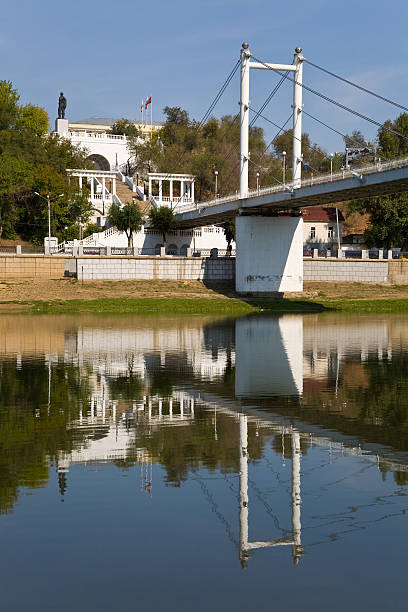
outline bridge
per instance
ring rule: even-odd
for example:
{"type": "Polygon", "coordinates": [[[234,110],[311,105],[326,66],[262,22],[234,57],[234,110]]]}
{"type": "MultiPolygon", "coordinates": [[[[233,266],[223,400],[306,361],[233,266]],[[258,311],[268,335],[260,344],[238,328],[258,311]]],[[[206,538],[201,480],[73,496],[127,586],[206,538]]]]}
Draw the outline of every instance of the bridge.
{"type": "MultiPolygon", "coordinates": [[[[300,209],[308,206],[325,205],[341,201],[401,192],[408,190],[408,158],[386,162],[377,161],[371,166],[354,171],[346,167],[339,173],[302,180],[302,122],[303,108],[302,97],[304,88],[318,95],[322,95],[303,84],[303,65],[306,60],[300,47],[296,47],[292,65],[266,63],[252,57],[248,44],[243,42],[240,59],[241,74],[240,85],[240,179],[239,192],[230,196],[199,203],[180,204],[175,207],[177,225],[182,228],[221,223],[236,216],[236,238],[237,250],[236,273],[236,290],[245,294],[265,295],[278,292],[298,292],[303,290],[303,252],[302,247],[303,233],[300,209]],[[276,186],[253,190],[248,190],[248,166],[250,162],[249,138],[250,84],[250,70],[273,70],[293,82],[292,127],[292,180],[289,184],[281,183],[276,186]]],[[[327,73],[401,108],[408,109],[323,69],[327,73]]],[[[340,107],[379,126],[377,122],[324,96],[320,96],[340,107]]],[[[390,129],[400,137],[404,136],[390,129]]]]}

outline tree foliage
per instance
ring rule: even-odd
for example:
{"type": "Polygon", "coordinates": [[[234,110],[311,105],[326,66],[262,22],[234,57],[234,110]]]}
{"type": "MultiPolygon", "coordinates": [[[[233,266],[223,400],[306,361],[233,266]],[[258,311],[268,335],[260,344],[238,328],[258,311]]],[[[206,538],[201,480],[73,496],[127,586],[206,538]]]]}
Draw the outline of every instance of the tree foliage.
{"type": "MultiPolygon", "coordinates": [[[[389,248],[394,247],[399,247],[404,251],[408,250],[408,192],[394,194],[355,201],[351,203],[350,210],[369,214],[370,224],[364,234],[364,239],[369,247],[374,246],[389,248]]],[[[379,155],[383,158],[393,158],[408,155],[408,113],[402,113],[393,121],[387,120],[378,132],[379,155]]]]}
{"type": "Polygon", "coordinates": [[[136,137],[140,135],[140,133],[138,129],[134,123],[127,119],[123,118],[118,120],[117,120],[111,128],[110,133],[116,135],[124,135],[128,137],[136,137]]]}
{"type": "Polygon", "coordinates": [[[109,208],[108,219],[110,225],[115,227],[120,231],[125,232],[128,240],[128,247],[133,247],[133,233],[139,232],[143,223],[143,215],[138,205],[134,203],[128,203],[123,206],[115,203],[109,208]]]}
{"type": "Polygon", "coordinates": [[[161,208],[157,209],[152,208],[149,213],[149,217],[151,226],[158,231],[162,233],[163,241],[163,245],[166,249],[166,236],[169,231],[175,226],[175,219],[173,210],[170,208],[162,206],[161,208]]]}
{"type": "Polygon", "coordinates": [[[19,105],[19,94],[8,81],[0,81],[0,237],[14,239],[18,235],[26,239],[41,243],[48,231],[47,224],[48,208],[45,200],[34,195],[36,191],[45,196],[50,193],[51,202],[52,231],[57,237],[62,238],[67,225],[75,225],[80,215],[84,223],[89,216],[90,210],[86,191],[79,195],[75,183],[69,184],[66,168],[83,168],[88,166],[85,152],[72,145],[69,140],[46,134],[48,127],[48,116],[45,110],[30,104],[23,106],[19,105]],[[63,192],[64,198],[54,199],[63,192]]]}

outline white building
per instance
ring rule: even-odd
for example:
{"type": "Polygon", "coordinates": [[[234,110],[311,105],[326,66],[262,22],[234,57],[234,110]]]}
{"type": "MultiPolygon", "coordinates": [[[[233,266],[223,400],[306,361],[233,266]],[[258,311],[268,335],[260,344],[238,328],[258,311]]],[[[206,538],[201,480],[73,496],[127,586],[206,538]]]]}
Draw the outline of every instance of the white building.
{"type": "Polygon", "coordinates": [[[303,236],[304,247],[307,249],[312,249],[316,248],[323,251],[328,249],[333,250],[337,250],[339,243],[341,246],[344,217],[339,209],[336,213],[336,207],[325,207],[317,206],[302,209],[304,238],[303,236]]]}
{"type": "MultiPolygon", "coordinates": [[[[194,176],[185,174],[171,174],[149,173],[148,192],[145,193],[144,182],[126,174],[131,161],[127,137],[110,134],[110,129],[117,119],[91,118],[71,123],[66,119],[56,119],[56,132],[61,136],[70,139],[72,143],[86,150],[94,166],[93,170],[76,169],[68,170],[71,180],[78,180],[79,189],[89,188],[89,198],[93,206],[94,214],[91,221],[105,228],[107,214],[112,203],[124,204],[133,201],[137,202],[146,215],[151,207],[171,206],[175,211],[180,204],[194,202],[194,176]]],[[[188,252],[209,255],[211,249],[217,248],[222,255],[228,247],[222,228],[215,226],[171,231],[166,237],[168,255],[187,255],[188,252]]],[[[161,233],[152,229],[146,224],[141,231],[133,236],[133,245],[142,254],[151,255],[160,254],[164,242],[161,233]]],[[[119,232],[113,227],[81,240],[84,246],[123,248],[129,246],[125,233],[119,232]]],[[[145,138],[162,127],[162,123],[154,122],[148,125],[135,124],[145,138]]]]}

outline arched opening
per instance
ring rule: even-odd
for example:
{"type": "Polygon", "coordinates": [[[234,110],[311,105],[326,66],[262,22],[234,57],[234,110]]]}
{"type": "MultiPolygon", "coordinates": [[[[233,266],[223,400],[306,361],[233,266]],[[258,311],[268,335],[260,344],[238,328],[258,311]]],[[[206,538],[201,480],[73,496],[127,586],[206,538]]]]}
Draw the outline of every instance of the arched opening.
{"type": "Polygon", "coordinates": [[[163,244],[161,243],[155,245],[155,255],[160,255],[160,251],[163,246],[163,244]]]}
{"type": "Polygon", "coordinates": [[[187,250],[189,247],[189,245],[187,244],[183,244],[180,248],[180,255],[183,256],[187,256],[187,250]]]}
{"type": "Polygon", "coordinates": [[[107,159],[101,155],[97,154],[93,154],[87,157],[87,159],[92,162],[93,165],[96,170],[105,171],[110,171],[110,165],[107,159]]]}
{"type": "Polygon", "coordinates": [[[167,253],[170,255],[177,255],[178,253],[178,249],[177,245],[173,244],[170,244],[167,250],[167,253]]]}

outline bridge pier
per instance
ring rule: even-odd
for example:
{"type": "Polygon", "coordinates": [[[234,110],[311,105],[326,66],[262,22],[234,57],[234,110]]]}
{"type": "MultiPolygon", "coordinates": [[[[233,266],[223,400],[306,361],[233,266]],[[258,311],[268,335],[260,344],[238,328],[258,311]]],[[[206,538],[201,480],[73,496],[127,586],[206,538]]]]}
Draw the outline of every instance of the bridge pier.
{"type": "Polygon", "coordinates": [[[303,290],[303,219],[299,216],[237,216],[236,221],[236,289],[239,293],[262,296],[285,292],[299,292],[303,290]]]}

